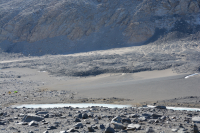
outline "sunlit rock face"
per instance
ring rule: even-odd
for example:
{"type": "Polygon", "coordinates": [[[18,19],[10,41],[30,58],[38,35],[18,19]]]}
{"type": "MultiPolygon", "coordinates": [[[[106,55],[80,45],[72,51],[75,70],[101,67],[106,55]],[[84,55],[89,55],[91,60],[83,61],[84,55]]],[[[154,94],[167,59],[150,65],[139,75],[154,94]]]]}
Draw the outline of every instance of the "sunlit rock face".
{"type": "Polygon", "coordinates": [[[154,40],[164,33],[168,33],[173,31],[177,31],[189,34],[196,33],[200,28],[200,1],[198,0],[0,0],[0,44],[1,48],[8,52],[24,52],[31,53],[30,49],[37,47],[37,52],[39,53],[44,50],[43,45],[52,47],[42,54],[55,52],[60,53],[64,53],[75,50],[80,51],[84,48],[89,46],[92,49],[104,49],[116,47],[121,47],[127,45],[131,45],[142,44],[154,40]],[[55,48],[62,46],[60,50],[54,50],[55,48]],[[37,45],[42,46],[39,49],[37,45]],[[22,42],[19,48],[19,43],[22,42]]]}

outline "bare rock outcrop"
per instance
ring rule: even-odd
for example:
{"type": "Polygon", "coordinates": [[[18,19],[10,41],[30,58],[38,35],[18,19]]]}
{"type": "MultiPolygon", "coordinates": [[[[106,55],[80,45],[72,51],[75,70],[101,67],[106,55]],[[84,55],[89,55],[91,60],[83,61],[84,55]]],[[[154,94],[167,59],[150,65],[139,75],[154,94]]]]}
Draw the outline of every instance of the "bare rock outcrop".
{"type": "Polygon", "coordinates": [[[47,0],[43,1],[37,0],[2,0],[0,3],[0,46],[4,51],[11,52],[21,52],[25,54],[31,53],[39,54],[40,52],[44,54],[53,52],[62,53],[66,53],[72,50],[77,50],[81,44],[82,45],[87,46],[89,42],[93,47],[92,49],[97,49],[118,47],[128,45],[142,44],[160,36],[163,32],[168,33],[172,31],[179,31],[191,34],[196,33],[200,28],[199,14],[200,0],[165,0],[161,1],[155,0],[128,0],[124,1],[118,0],[86,0],[82,1],[78,0],[47,0]],[[49,46],[48,50],[45,51],[38,47],[36,44],[49,46]],[[54,50],[57,46],[58,42],[63,47],[58,50],[54,50]],[[30,49],[38,48],[33,53],[30,49]],[[51,39],[55,40],[53,43],[51,39]]]}

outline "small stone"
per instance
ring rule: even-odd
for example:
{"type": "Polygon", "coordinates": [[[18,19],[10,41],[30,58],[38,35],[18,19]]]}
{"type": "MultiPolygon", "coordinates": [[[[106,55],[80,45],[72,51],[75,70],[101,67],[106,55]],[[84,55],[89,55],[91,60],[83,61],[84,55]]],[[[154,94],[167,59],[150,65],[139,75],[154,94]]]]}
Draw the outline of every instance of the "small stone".
{"type": "Polygon", "coordinates": [[[83,128],[83,124],[80,122],[79,122],[74,125],[75,129],[83,128]]]}
{"type": "Polygon", "coordinates": [[[95,131],[91,125],[89,128],[88,126],[88,131],[91,132],[95,132],[95,131]]]}
{"type": "Polygon", "coordinates": [[[67,130],[67,132],[76,132],[76,129],[75,131],[72,127],[71,129],[67,130]]]}
{"type": "Polygon", "coordinates": [[[147,129],[146,127],[146,133],[154,133],[155,132],[153,128],[152,127],[148,127],[147,129]]]}
{"type": "Polygon", "coordinates": [[[136,114],[132,114],[128,117],[135,118],[140,117],[140,115],[136,114]]]}
{"type": "Polygon", "coordinates": [[[41,115],[48,114],[50,112],[44,111],[39,111],[35,114],[37,115],[41,115]]]}
{"type": "Polygon", "coordinates": [[[73,121],[76,122],[80,122],[82,121],[78,118],[77,118],[73,121]]]}
{"type": "Polygon", "coordinates": [[[98,126],[95,125],[91,127],[94,129],[98,129],[98,126]]]}
{"type": "Polygon", "coordinates": [[[84,120],[86,124],[89,124],[92,123],[88,120],[84,120]]]}
{"type": "Polygon", "coordinates": [[[49,118],[49,114],[46,114],[45,113],[44,118],[49,118]]]}
{"type": "Polygon", "coordinates": [[[130,124],[127,126],[127,130],[140,130],[141,129],[141,125],[137,124],[130,124]]]}
{"type": "Polygon", "coordinates": [[[82,118],[82,114],[80,113],[81,114],[76,114],[75,113],[74,118],[82,118]]]}
{"type": "Polygon", "coordinates": [[[19,122],[21,123],[17,123],[20,125],[28,125],[28,122],[19,122]]]}
{"type": "Polygon", "coordinates": [[[34,121],[32,121],[27,125],[32,126],[38,125],[39,124],[34,121]]]}
{"type": "Polygon", "coordinates": [[[125,118],[127,119],[122,119],[122,123],[129,123],[130,125],[131,121],[129,118],[125,118]]]}
{"type": "Polygon", "coordinates": [[[58,129],[54,126],[50,126],[46,129],[49,130],[58,129]]]}
{"type": "Polygon", "coordinates": [[[60,133],[69,133],[66,131],[60,131],[60,133]]]}
{"type": "Polygon", "coordinates": [[[102,123],[100,126],[100,129],[105,129],[105,127],[102,123]]]}
{"type": "Polygon", "coordinates": [[[179,129],[173,129],[170,131],[175,132],[179,131],[177,130],[179,129]]]}

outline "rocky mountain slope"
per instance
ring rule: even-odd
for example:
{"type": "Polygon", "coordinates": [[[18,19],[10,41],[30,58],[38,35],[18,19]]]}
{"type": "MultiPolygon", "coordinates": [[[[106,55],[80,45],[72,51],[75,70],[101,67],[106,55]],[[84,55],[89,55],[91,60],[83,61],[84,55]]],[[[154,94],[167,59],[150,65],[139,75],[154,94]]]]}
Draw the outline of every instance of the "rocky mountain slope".
{"type": "Polygon", "coordinates": [[[93,50],[106,49],[112,48],[145,44],[156,40],[161,36],[176,31],[185,34],[196,34],[200,29],[200,0],[128,0],[124,1],[120,0],[42,0],[44,1],[36,0],[0,0],[0,45],[1,49],[7,52],[13,52],[22,53],[26,55],[63,54],[93,50]]]}

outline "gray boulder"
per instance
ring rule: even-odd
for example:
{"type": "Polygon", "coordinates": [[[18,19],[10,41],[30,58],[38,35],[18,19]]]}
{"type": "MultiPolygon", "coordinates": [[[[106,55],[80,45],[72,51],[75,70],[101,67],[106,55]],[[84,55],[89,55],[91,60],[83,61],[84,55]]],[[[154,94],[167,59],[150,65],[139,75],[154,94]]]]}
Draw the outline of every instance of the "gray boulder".
{"type": "Polygon", "coordinates": [[[44,118],[40,116],[33,114],[27,114],[27,116],[26,114],[22,120],[22,122],[26,122],[37,121],[42,121],[44,118]]]}
{"type": "Polygon", "coordinates": [[[121,117],[117,116],[118,117],[114,117],[111,122],[112,123],[121,123],[121,119],[122,121],[121,117]]]}
{"type": "Polygon", "coordinates": [[[83,124],[80,122],[76,123],[74,126],[76,129],[83,128],[83,124]]]}

